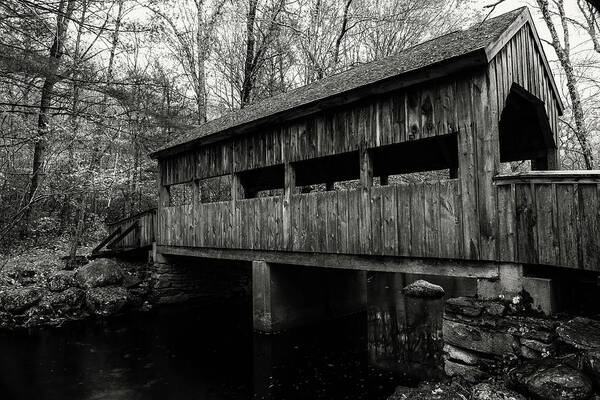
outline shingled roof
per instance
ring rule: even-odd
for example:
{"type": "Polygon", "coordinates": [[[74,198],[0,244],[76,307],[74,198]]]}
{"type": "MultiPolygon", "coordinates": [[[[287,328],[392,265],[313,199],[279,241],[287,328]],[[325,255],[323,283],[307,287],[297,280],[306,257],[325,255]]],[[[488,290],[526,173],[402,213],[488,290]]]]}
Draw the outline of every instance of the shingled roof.
{"type": "Polygon", "coordinates": [[[403,75],[437,65],[448,65],[468,56],[470,61],[464,66],[485,65],[499,49],[495,49],[494,54],[490,54],[492,48],[496,48],[502,34],[511,28],[520,27],[527,21],[532,21],[526,6],[515,10],[487,20],[466,30],[453,32],[425,42],[383,59],[361,65],[341,73],[336,74],[302,87],[260,101],[194,128],[151,155],[155,158],[172,154],[182,151],[191,145],[212,142],[228,136],[224,133],[234,134],[247,125],[275,119],[283,114],[290,115],[290,111],[299,110],[318,103],[324,103],[328,99],[347,96],[354,91],[396,78],[403,75]]]}

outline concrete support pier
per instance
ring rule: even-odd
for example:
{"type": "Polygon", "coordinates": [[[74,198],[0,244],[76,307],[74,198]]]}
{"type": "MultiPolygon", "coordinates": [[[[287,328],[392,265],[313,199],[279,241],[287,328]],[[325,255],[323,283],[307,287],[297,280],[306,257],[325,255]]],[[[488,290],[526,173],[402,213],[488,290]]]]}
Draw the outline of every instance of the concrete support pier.
{"type": "Polygon", "coordinates": [[[366,272],[353,270],[334,270],[322,268],[312,268],[268,263],[264,261],[253,261],[252,266],[252,282],[253,312],[254,330],[265,333],[272,333],[311,323],[356,313],[364,310],[366,306],[366,272]]]}

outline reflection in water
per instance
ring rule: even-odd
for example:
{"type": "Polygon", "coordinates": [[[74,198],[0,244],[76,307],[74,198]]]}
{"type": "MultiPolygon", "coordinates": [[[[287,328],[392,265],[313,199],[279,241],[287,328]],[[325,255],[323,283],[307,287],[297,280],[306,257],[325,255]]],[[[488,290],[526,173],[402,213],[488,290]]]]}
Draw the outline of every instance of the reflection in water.
{"type": "Polygon", "coordinates": [[[389,374],[368,367],[366,348],[366,316],[362,314],[331,323],[303,328],[282,334],[269,336],[253,334],[249,301],[209,306],[173,306],[146,314],[130,315],[106,321],[89,321],[70,324],[63,328],[0,334],[0,393],[3,399],[249,399],[385,399],[401,381],[389,374]]]}

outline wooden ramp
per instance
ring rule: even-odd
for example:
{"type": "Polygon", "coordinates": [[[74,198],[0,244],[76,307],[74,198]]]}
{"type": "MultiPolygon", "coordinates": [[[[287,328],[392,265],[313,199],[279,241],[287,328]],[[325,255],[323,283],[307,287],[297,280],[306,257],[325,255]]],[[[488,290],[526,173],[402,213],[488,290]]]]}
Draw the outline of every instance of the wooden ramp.
{"type": "Polygon", "coordinates": [[[156,218],[156,209],[153,208],[109,224],[109,228],[110,234],[97,245],[92,251],[92,257],[95,258],[126,253],[151,247],[155,239],[156,218]]]}

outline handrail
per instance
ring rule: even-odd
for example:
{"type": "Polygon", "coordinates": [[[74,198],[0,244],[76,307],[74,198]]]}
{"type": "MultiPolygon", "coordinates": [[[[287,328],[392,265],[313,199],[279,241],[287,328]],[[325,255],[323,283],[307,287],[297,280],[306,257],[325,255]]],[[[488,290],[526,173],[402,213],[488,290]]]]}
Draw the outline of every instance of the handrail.
{"type": "Polygon", "coordinates": [[[545,171],[532,171],[504,174],[497,175],[493,178],[494,184],[499,185],[521,182],[557,183],[600,183],[600,170],[547,170],[545,171]]]}
{"type": "Polygon", "coordinates": [[[157,209],[155,206],[154,208],[150,208],[148,209],[124,218],[108,223],[107,222],[107,226],[111,227],[117,224],[120,224],[129,220],[139,218],[144,215],[151,213],[156,213],[157,209]]]}

